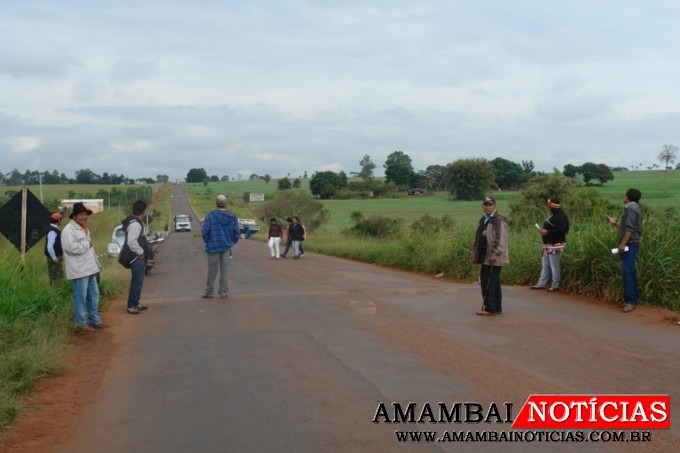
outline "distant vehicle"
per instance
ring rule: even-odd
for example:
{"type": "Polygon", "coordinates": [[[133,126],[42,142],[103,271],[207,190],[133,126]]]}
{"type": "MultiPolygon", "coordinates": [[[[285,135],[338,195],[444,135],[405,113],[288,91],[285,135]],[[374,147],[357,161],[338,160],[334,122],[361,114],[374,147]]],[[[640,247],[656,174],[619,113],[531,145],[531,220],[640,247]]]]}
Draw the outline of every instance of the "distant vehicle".
{"type": "Polygon", "coordinates": [[[191,216],[187,215],[175,215],[174,218],[174,231],[177,232],[182,231],[186,231],[191,232],[191,216]]]}
{"type": "Polygon", "coordinates": [[[239,227],[242,234],[245,232],[247,226],[250,229],[251,233],[259,232],[260,228],[257,222],[253,219],[243,219],[239,218],[238,221],[239,227]]]}
{"type": "Polygon", "coordinates": [[[114,228],[112,235],[112,239],[107,248],[107,253],[110,258],[115,257],[119,255],[124,243],[125,239],[125,232],[123,229],[122,225],[119,225],[114,228]]]}

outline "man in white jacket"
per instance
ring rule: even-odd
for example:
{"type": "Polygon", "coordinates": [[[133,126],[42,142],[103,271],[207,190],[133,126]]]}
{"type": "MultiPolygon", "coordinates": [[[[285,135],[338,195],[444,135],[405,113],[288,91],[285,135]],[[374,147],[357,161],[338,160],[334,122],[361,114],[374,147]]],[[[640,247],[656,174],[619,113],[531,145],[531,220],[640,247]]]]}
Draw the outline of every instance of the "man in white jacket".
{"type": "Polygon", "coordinates": [[[102,270],[96,256],[91,238],[90,232],[86,225],[88,219],[92,212],[85,207],[83,203],[79,202],[74,204],[73,211],[69,217],[70,221],[63,230],[61,236],[61,243],[64,254],[67,279],[71,280],[74,293],[74,322],[78,328],[82,328],[87,324],[95,328],[105,327],[98,315],[99,292],[97,280],[97,274],[102,270]]]}

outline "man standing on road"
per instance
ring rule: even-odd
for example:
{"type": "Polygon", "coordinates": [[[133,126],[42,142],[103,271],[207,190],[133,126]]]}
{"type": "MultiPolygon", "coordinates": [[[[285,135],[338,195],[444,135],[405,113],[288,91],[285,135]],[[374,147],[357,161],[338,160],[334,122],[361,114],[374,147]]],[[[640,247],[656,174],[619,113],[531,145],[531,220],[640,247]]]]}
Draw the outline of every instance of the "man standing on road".
{"type": "Polygon", "coordinates": [[[203,298],[210,299],[214,297],[214,283],[219,266],[220,274],[220,284],[218,292],[220,298],[228,298],[228,269],[230,249],[238,242],[240,235],[240,230],[237,217],[231,212],[226,210],[227,200],[224,195],[218,195],[216,199],[216,208],[207,214],[202,224],[202,237],[205,244],[205,251],[208,257],[208,273],[205,292],[203,298]]]}
{"type": "Polygon", "coordinates": [[[509,263],[508,254],[508,227],[506,219],[497,212],[495,198],[487,195],[483,201],[483,215],[479,222],[470,259],[471,263],[481,263],[480,276],[481,287],[484,303],[482,308],[476,315],[489,316],[502,313],[502,297],[500,277],[502,266],[509,263]]]}
{"type": "Polygon", "coordinates": [[[63,279],[63,265],[62,263],[63,251],[61,243],[61,232],[60,228],[62,216],[59,212],[55,212],[50,217],[50,225],[45,244],[45,254],[47,257],[49,282],[53,286],[57,284],[63,279]]]}
{"type": "Polygon", "coordinates": [[[619,223],[614,216],[607,216],[610,223],[614,226],[619,228],[618,235],[618,253],[621,258],[623,283],[624,287],[624,303],[622,311],[628,313],[634,310],[637,306],[639,298],[636,271],[636,259],[639,249],[642,232],[643,215],[638,202],[642,195],[638,189],[632,188],[626,192],[624,199],[625,208],[619,223]]]}
{"type": "Polygon", "coordinates": [[[64,229],[61,236],[61,242],[65,260],[67,280],[71,280],[74,294],[74,322],[80,330],[87,324],[95,328],[106,327],[98,315],[99,292],[97,276],[101,271],[101,267],[98,261],[94,250],[90,232],[86,225],[88,219],[92,212],[86,208],[81,201],[74,204],[69,223],[64,229]]]}
{"type": "Polygon", "coordinates": [[[127,313],[132,314],[138,314],[149,307],[139,304],[141,295],[146,267],[146,260],[149,256],[148,242],[141,221],[145,214],[147,205],[143,200],[138,200],[133,203],[132,210],[132,214],[122,221],[123,229],[126,233],[125,240],[131,252],[137,255],[130,264],[131,278],[127,307],[127,313]]]}

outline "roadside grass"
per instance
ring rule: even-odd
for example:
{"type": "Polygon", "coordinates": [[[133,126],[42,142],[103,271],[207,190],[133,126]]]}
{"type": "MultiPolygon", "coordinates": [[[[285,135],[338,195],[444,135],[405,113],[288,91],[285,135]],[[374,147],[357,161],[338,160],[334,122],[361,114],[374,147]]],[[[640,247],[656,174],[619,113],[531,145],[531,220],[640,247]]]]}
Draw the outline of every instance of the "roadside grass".
{"type": "MultiPolygon", "coordinates": [[[[64,280],[53,288],[49,285],[43,239],[27,252],[25,265],[21,264],[20,253],[1,235],[0,240],[0,287],[2,294],[0,301],[0,439],[3,430],[18,414],[28,409],[22,405],[22,401],[42,377],[56,375],[63,369],[65,355],[69,348],[73,332],[72,321],[72,297],[71,282],[64,280]]],[[[127,213],[128,207],[120,211],[116,208],[91,216],[88,222],[102,269],[100,285],[100,310],[105,310],[109,303],[127,290],[129,282],[129,272],[118,264],[116,260],[106,258],[106,251],[113,229],[127,213]]],[[[169,190],[162,186],[157,193],[154,201],[161,213],[169,213],[170,199],[169,190]]],[[[53,197],[52,193],[47,192],[47,196],[53,197]]],[[[62,227],[69,219],[65,218],[62,227]]],[[[44,186],[43,191],[51,186],[44,186]]]]}

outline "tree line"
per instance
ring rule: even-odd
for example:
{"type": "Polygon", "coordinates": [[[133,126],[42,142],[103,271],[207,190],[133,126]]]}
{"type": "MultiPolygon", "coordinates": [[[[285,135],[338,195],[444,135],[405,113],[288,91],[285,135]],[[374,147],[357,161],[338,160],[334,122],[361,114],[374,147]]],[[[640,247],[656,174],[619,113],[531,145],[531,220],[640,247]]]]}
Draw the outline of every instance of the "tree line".
{"type": "MultiPolygon", "coordinates": [[[[336,173],[331,171],[315,172],[309,181],[311,193],[323,199],[336,198],[362,198],[407,192],[411,194],[422,194],[432,191],[449,191],[455,199],[468,200],[481,198],[489,190],[516,190],[526,185],[529,180],[544,173],[535,171],[533,160],[523,161],[518,163],[499,157],[490,161],[482,158],[468,159],[460,159],[446,165],[432,165],[423,170],[418,171],[414,170],[410,156],[402,151],[394,151],[387,158],[383,166],[385,174],[384,180],[378,180],[372,176],[376,167],[369,155],[365,155],[359,163],[361,169],[351,175],[361,177],[360,181],[350,181],[347,175],[343,172],[336,173]]],[[[565,175],[576,181],[580,174],[585,185],[591,185],[596,179],[601,185],[614,178],[610,168],[603,164],[586,163],[578,167],[568,164],[565,168],[565,175]]]]}
{"type": "Polygon", "coordinates": [[[102,184],[100,185],[143,184],[164,183],[169,181],[169,176],[165,175],[157,175],[156,178],[139,178],[135,179],[127,177],[122,174],[110,174],[106,171],[100,175],[89,169],[81,169],[76,171],[73,178],[68,177],[64,172],[60,173],[58,170],[48,171],[26,170],[23,174],[17,168],[5,174],[0,171],[0,184],[9,186],[32,185],[44,184],[48,185],[65,184],[102,184]]]}

